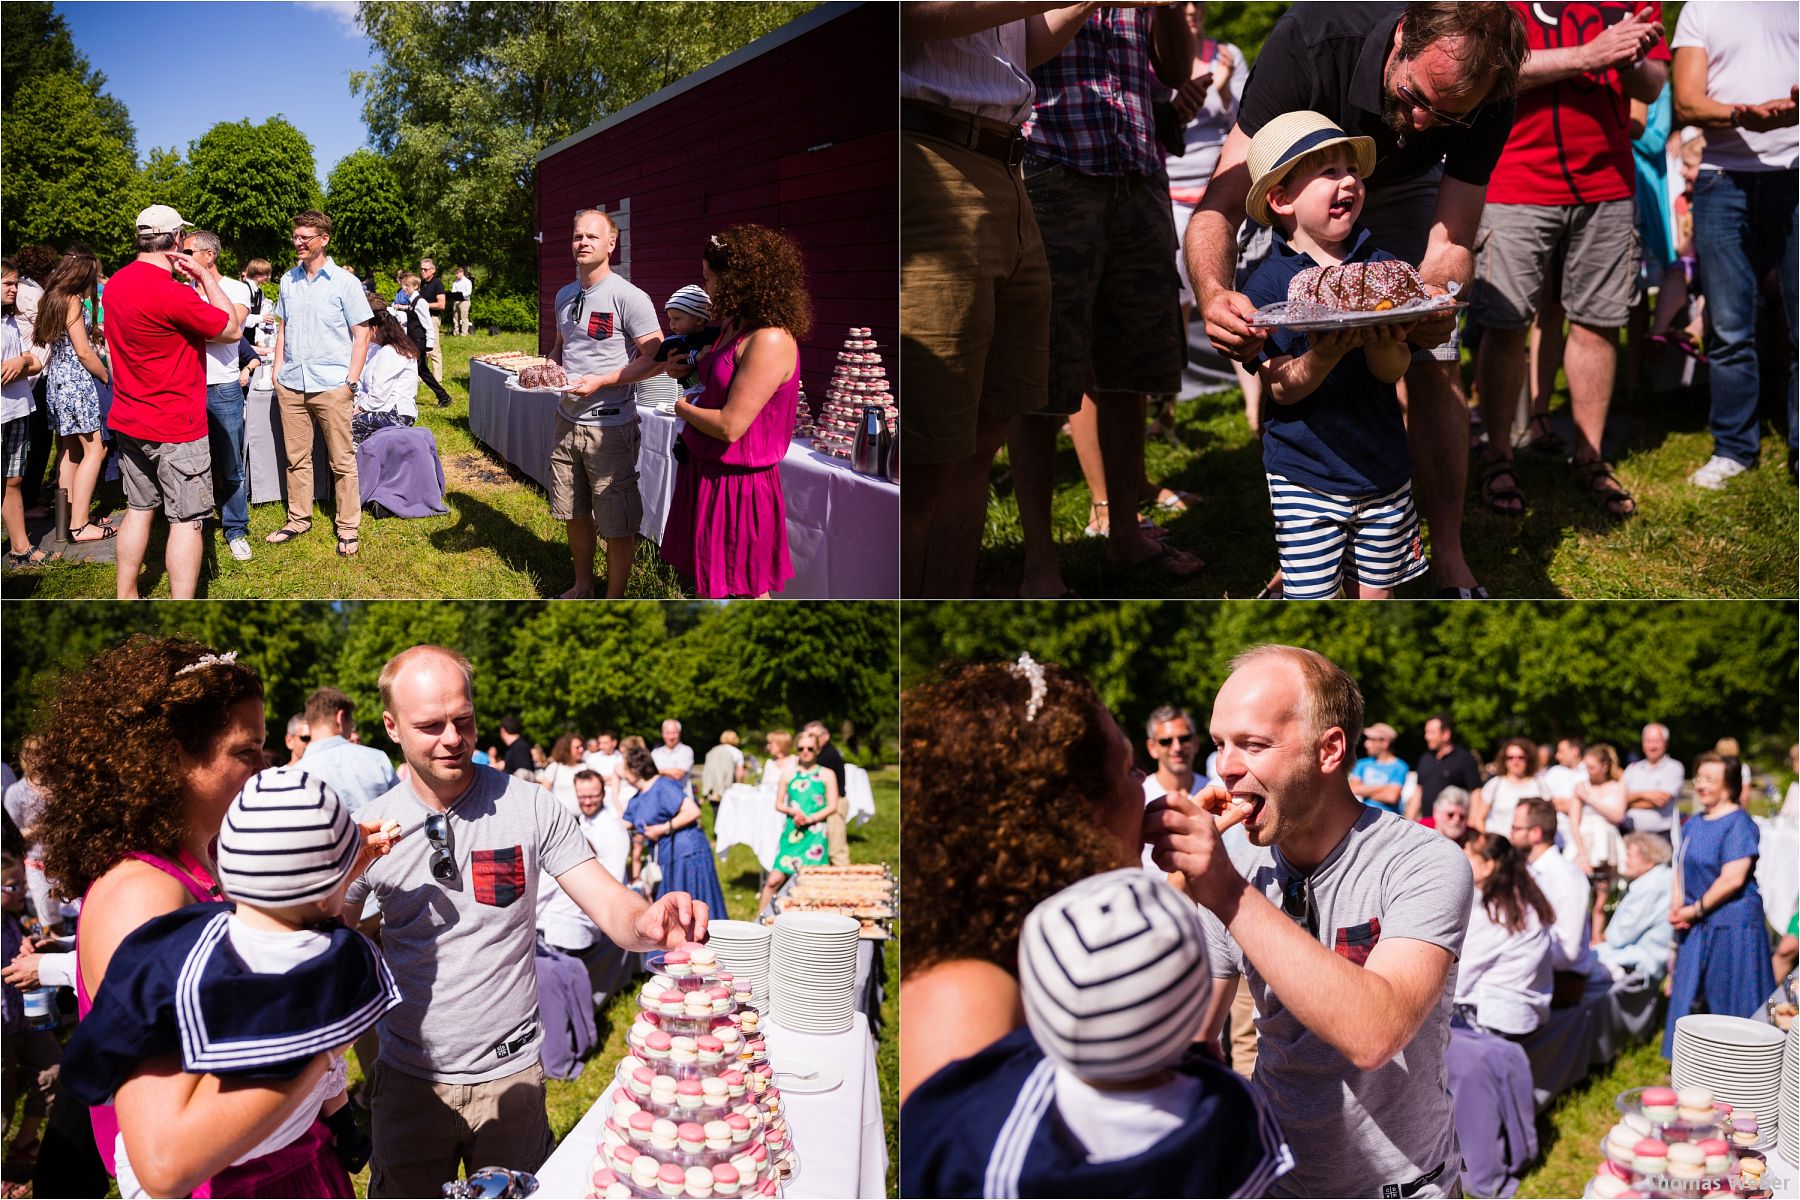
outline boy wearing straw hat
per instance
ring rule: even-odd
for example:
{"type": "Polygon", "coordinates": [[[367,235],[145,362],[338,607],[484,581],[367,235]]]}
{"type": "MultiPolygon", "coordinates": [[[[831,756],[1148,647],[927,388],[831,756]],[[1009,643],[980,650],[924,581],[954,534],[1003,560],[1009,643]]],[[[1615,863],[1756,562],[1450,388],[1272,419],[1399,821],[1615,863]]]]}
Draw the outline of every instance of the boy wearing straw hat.
{"type": "MultiPolygon", "coordinates": [[[[1408,368],[1410,323],[1309,334],[1272,329],[1256,365],[1268,399],[1262,454],[1274,513],[1284,596],[1294,599],[1330,599],[1351,589],[1361,599],[1389,599],[1394,587],[1427,571],[1412,490],[1407,436],[1395,386],[1408,368]]],[[[1351,137],[1321,113],[1297,110],[1268,122],[1249,145],[1247,164],[1252,183],[1245,202],[1248,217],[1276,230],[1275,250],[1249,278],[1244,293],[1259,308],[1286,299],[1293,278],[1310,267],[1395,259],[1372,244],[1369,232],[1357,223],[1365,197],[1363,180],[1375,167],[1375,146],[1369,137],[1351,137]]]]}

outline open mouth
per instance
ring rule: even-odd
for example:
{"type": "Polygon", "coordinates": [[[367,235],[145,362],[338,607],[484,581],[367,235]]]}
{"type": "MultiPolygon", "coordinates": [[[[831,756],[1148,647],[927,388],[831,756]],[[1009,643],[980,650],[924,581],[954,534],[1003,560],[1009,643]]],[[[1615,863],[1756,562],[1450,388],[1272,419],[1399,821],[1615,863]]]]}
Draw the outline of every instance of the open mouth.
{"type": "Polygon", "coordinates": [[[1339,219],[1348,215],[1353,209],[1352,201],[1342,200],[1333,204],[1329,210],[1331,218],[1339,219]]]}
{"type": "Polygon", "coordinates": [[[1266,803],[1266,797],[1259,793],[1233,792],[1231,802],[1233,814],[1243,814],[1239,819],[1247,830],[1260,827],[1261,819],[1266,803]]]}

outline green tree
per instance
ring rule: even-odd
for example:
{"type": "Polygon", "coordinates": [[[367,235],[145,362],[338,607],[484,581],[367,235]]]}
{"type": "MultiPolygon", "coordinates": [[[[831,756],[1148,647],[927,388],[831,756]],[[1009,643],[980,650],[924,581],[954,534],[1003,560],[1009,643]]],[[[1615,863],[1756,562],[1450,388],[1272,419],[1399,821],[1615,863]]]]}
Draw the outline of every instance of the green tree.
{"type": "Polygon", "coordinates": [[[1238,46],[1249,62],[1253,64],[1263,43],[1276,23],[1292,5],[1264,0],[1225,0],[1207,4],[1206,36],[1238,46]]]}
{"type": "Polygon", "coordinates": [[[290,254],[291,218],[300,211],[321,205],[310,140],[279,114],[255,126],[247,120],[217,123],[189,146],[193,210],[182,215],[217,233],[239,263],[256,256],[282,262],[290,254]]]}
{"type": "Polygon", "coordinates": [[[562,2],[501,3],[496,0],[417,3],[364,0],[358,18],[381,59],[373,71],[352,73],[352,90],[365,97],[364,114],[374,144],[405,182],[416,212],[415,249],[443,260],[482,263],[491,271],[488,291],[535,287],[535,154],[549,145],[722,57],[814,6],[806,3],[635,3],[589,4],[562,2]]]}
{"type": "Polygon", "coordinates": [[[333,221],[332,254],[343,262],[365,269],[392,268],[408,257],[412,239],[408,198],[386,158],[364,148],[342,159],[333,169],[327,181],[326,209],[333,221]]]}
{"type": "Polygon", "coordinates": [[[0,107],[10,119],[15,98],[22,90],[29,92],[40,78],[61,73],[72,74],[95,99],[95,108],[106,131],[123,145],[128,159],[136,159],[135,131],[124,103],[103,92],[107,76],[92,69],[88,60],[76,48],[65,20],[48,0],[11,0],[0,7],[0,107]]]}
{"type": "Polygon", "coordinates": [[[189,165],[183,161],[176,147],[152,148],[142,169],[138,173],[137,184],[139,207],[146,207],[153,204],[164,204],[172,207],[190,219],[194,219],[191,211],[193,207],[192,176],[189,165]]]}
{"type": "Polygon", "coordinates": [[[75,241],[87,242],[105,259],[118,259],[130,252],[137,178],[130,151],[112,130],[93,92],[73,73],[63,72],[38,77],[29,88],[22,89],[5,116],[5,138],[0,140],[0,175],[5,181],[5,203],[0,222],[0,237],[9,247],[39,240],[62,248],[75,241]]]}

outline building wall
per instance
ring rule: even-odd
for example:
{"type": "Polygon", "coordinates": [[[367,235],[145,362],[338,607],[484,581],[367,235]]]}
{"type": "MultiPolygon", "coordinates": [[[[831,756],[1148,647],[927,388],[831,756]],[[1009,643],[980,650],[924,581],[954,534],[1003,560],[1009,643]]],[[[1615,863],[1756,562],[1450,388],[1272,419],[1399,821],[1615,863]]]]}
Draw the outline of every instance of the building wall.
{"type": "Polygon", "coordinates": [[[677,287],[701,282],[700,249],[706,237],[734,223],[753,222],[780,228],[794,238],[805,254],[814,309],[813,331],[802,343],[802,373],[810,395],[820,397],[849,326],[870,326],[890,363],[896,357],[898,329],[897,58],[893,8],[870,2],[550,155],[538,164],[540,349],[547,349],[555,335],[551,307],[556,290],[574,278],[568,235],[577,208],[629,209],[629,228],[613,261],[660,306],[677,287]]]}

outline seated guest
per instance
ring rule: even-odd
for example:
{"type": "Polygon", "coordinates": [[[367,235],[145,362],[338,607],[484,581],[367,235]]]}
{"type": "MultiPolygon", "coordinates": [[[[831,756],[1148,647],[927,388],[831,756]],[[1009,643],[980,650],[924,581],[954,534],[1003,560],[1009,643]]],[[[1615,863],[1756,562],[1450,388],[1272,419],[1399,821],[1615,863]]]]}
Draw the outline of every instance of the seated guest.
{"type": "Polygon", "coordinates": [[[720,734],[720,742],[708,751],[704,759],[701,777],[701,797],[716,803],[738,779],[744,765],[744,754],[739,747],[740,739],[734,730],[726,730],[720,734]]]}
{"type": "Polygon", "coordinates": [[[1391,748],[1396,732],[1392,726],[1378,722],[1365,729],[1363,736],[1368,755],[1355,762],[1349,781],[1352,792],[1366,804],[1397,814],[1401,813],[1401,797],[1409,772],[1408,764],[1393,753],[1391,748]]]}
{"type": "Polygon", "coordinates": [[[1656,982],[1666,973],[1674,930],[1667,917],[1673,877],[1670,846],[1662,838],[1637,831],[1624,837],[1622,873],[1628,885],[1606,928],[1605,940],[1595,948],[1595,956],[1617,980],[1634,973],[1656,982]]]}
{"type": "Polygon", "coordinates": [[[940,1072],[909,1098],[913,1128],[924,1132],[906,1154],[907,1192],[922,1195],[1262,1195],[1269,1183],[1291,1168],[1291,1154],[1255,1092],[1194,1042],[1207,1008],[1207,941],[1194,906],[1148,871],[1122,869],[1085,879],[1041,902],[1026,919],[1019,942],[1020,985],[1027,1026],[940,1072]],[[1048,1072],[1043,1103],[1020,1105],[1048,1072]]]}
{"type": "Polygon", "coordinates": [[[1476,888],[1456,980],[1456,1017],[1469,1026],[1505,1036],[1519,1037],[1535,1031],[1548,1016],[1552,996],[1551,939],[1552,907],[1532,877],[1526,860],[1509,841],[1494,834],[1469,830],[1459,840],[1471,864],[1476,888]]]}
{"type": "Polygon", "coordinates": [[[1554,910],[1551,964],[1557,976],[1557,1006],[1575,1003],[1579,996],[1592,961],[1590,901],[1593,890],[1585,874],[1555,848],[1558,812],[1550,801],[1536,797],[1521,798],[1512,815],[1511,842],[1528,860],[1532,876],[1554,910]]]}
{"type": "Polygon", "coordinates": [[[1433,827],[1449,838],[1460,841],[1463,834],[1469,827],[1469,794],[1465,789],[1454,786],[1446,786],[1439,792],[1432,805],[1432,814],[1420,822],[1428,827],[1433,827]]]}
{"type": "Polygon", "coordinates": [[[416,422],[420,351],[379,295],[370,294],[368,300],[373,313],[371,346],[356,397],[351,426],[352,440],[358,446],[378,429],[389,426],[413,426],[416,422]]]}

